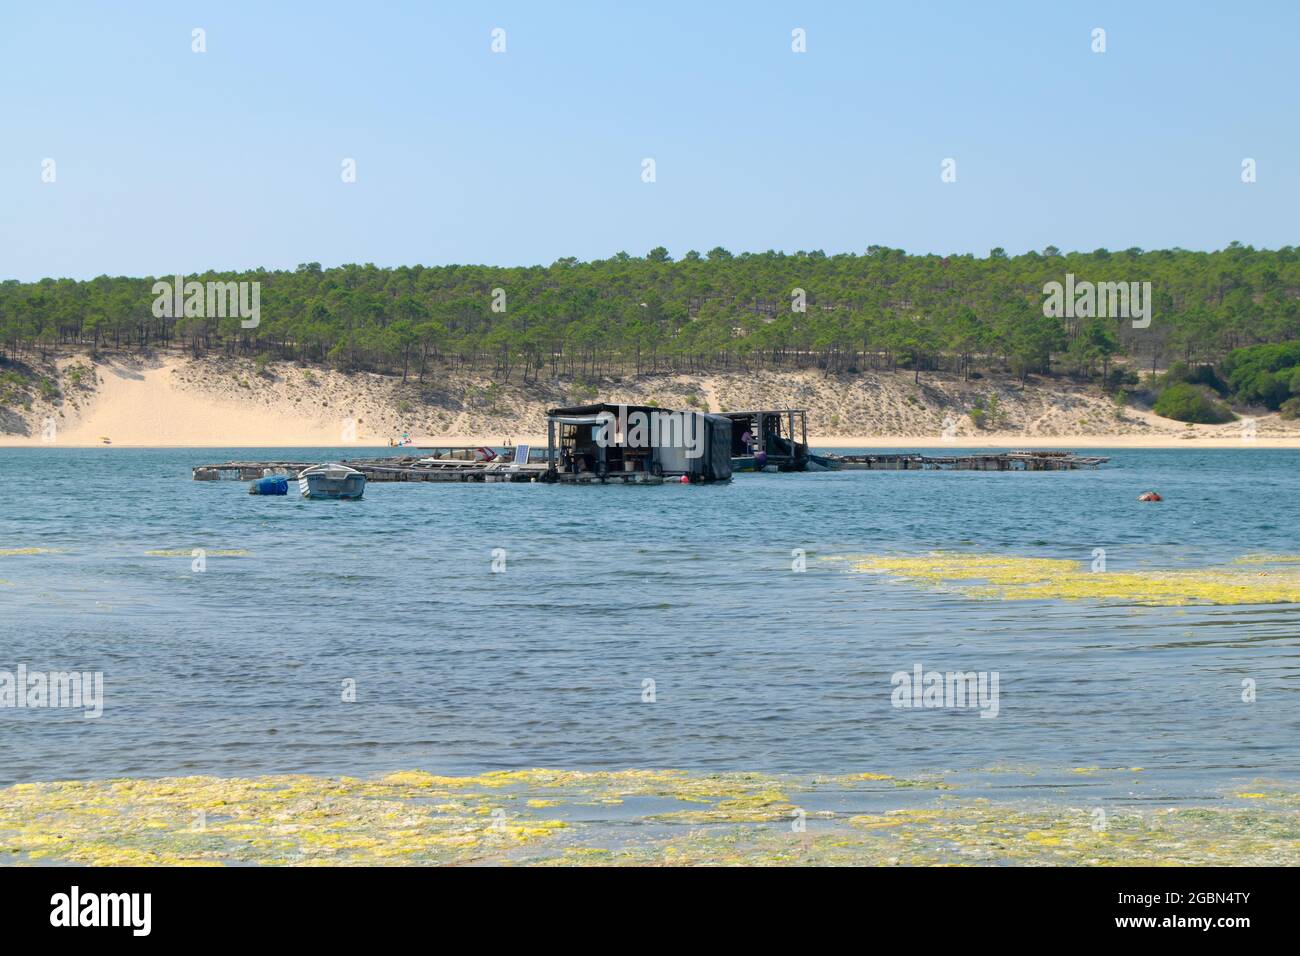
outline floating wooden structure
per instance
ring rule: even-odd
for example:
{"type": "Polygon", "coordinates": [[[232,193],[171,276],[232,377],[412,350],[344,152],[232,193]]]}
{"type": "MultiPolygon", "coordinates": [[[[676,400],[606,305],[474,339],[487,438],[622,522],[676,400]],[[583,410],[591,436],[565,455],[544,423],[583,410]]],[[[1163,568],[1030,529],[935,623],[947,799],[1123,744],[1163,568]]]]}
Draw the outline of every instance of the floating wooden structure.
{"type": "MultiPolygon", "coordinates": [[[[346,459],[339,463],[360,472],[368,482],[518,482],[541,481],[580,484],[658,484],[664,482],[664,473],[655,473],[652,458],[651,469],[613,470],[614,458],[606,459],[603,472],[598,462],[562,470],[557,453],[550,460],[518,462],[512,460],[476,461],[421,458],[410,456],[346,459]]],[[[979,453],[967,455],[930,455],[918,453],[892,453],[818,456],[829,470],[964,470],[987,471],[1045,471],[1091,469],[1108,462],[1110,458],[1055,451],[1013,451],[1002,453],[979,453]]],[[[295,481],[301,473],[319,462],[275,460],[265,461],[237,460],[193,467],[193,478],[200,481],[231,480],[251,481],[278,474],[295,481]]]]}
{"type": "Polygon", "coordinates": [[[683,412],[649,406],[599,404],[549,409],[546,481],[655,483],[671,477],[697,482],[728,481],[732,474],[731,442],[732,422],[725,417],[697,412],[683,412]]]}
{"type": "MultiPolygon", "coordinates": [[[[510,460],[480,461],[442,460],[408,456],[345,459],[338,463],[360,472],[368,482],[485,481],[528,481],[543,478],[546,471],[544,462],[519,465],[510,460]]],[[[301,472],[319,463],[284,460],[260,461],[234,460],[222,463],[196,466],[192,471],[194,480],[253,480],[272,475],[281,475],[295,481],[301,472]]]]}
{"type": "Polygon", "coordinates": [[[1081,456],[1072,452],[1028,450],[999,453],[976,453],[965,455],[928,455],[917,453],[896,453],[853,455],[826,455],[822,457],[830,463],[831,470],[964,470],[987,471],[1046,471],[1087,469],[1096,468],[1109,461],[1109,457],[1081,456]]]}
{"type": "MultiPolygon", "coordinates": [[[[357,472],[367,482],[417,482],[444,481],[660,484],[667,478],[703,482],[730,480],[733,471],[912,470],[1047,471],[1096,468],[1110,459],[1064,451],[1030,450],[958,455],[930,455],[918,453],[816,454],[807,443],[807,410],[790,408],[733,411],[720,415],[647,406],[600,403],[550,409],[547,414],[548,441],[544,451],[525,444],[506,446],[441,445],[418,448],[427,454],[347,459],[337,465],[357,472]]],[[[236,460],[193,467],[194,480],[235,479],[253,481],[277,475],[294,481],[318,462],[285,460],[259,461],[236,460]]]]}
{"type": "Polygon", "coordinates": [[[734,411],[722,413],[731,423],[731,449],[733,471],[803,471],[808,469],[811,455],[807,441],[807,411],[803,409],[762,409],[734,411]]]}

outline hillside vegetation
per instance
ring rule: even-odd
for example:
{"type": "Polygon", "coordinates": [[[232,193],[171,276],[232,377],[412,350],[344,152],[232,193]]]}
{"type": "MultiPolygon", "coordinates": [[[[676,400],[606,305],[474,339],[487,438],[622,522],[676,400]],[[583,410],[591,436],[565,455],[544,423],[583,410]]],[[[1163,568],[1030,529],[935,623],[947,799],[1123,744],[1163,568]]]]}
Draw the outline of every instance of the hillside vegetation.
{"type": "Polygon", "coordinates": [[[1300,339],[1300,255],[1294,247],[1261,251],[1235,244],[1216,252],[1126,250],[1063,254],[1053,248],[1012,258],[995,249],[988,257],[919,255],[874,245],[863,254],[689,252],[676,262],[661,247],[640,258],[624,253],[591,263],[564,258],[548,266],[342,267],[326,269],[309,262],[292,271],[211,272],[188,280],[260,282],[261,320],[256,329],[241,328],[239,317],[155,316],[152,277],[0,283],[0,343],[11,361],[69,346],[142,350],[177,345],[197,357],[209,353],[326,365],[342,371],[376,371],[423,378],[440,365],[526,383],[544,376],[814,368],[833,373],[888,370],[947,371],[964,376],[1062,374],[1119,388],[1133,381],[1134,369],[1219,362],[1235,348],[1300,339]],[[1145,329],[1125,319],[1045,317],[1043,287],[1069,274],[1084,282],[1151,282],[1153,319],[1145,329]]]}

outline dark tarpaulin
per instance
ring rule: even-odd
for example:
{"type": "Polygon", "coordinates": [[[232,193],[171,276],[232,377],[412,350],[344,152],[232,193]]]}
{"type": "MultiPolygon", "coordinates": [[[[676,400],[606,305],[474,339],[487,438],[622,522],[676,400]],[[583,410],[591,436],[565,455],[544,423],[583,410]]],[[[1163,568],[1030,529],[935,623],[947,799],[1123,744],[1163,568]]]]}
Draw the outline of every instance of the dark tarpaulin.
{"type": "Polygon", "coordinates": [[[702,415],[707,437],[705,452],[706,472],[704,476],[710,480],[728,480],[732,474],[731,451],[731,431],[732,423],[730,419],[719,415],[702,415]]]}

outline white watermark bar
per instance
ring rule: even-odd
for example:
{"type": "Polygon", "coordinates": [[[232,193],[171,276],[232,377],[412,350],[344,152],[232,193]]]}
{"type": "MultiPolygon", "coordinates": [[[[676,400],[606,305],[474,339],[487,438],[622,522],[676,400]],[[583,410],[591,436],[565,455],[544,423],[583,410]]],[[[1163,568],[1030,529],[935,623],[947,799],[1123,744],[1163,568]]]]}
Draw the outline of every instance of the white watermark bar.
{"type": "Polygon", "coordinates": [[[241,327],[247,329],[256,328],[260,323],[260,281],[209,281],[205,283],[195,280],[186,282],[184,276],[177,274],[172,281],[160,280],[154,283],[151,292],[156,297],[152,306],[152,314],[157,318],[214,318],[237,317],[241,319],[241,327]]]}
{"type": "Polygon", "coordinates": [[[16,671],[0,670],[0,709],[83,709],[85,719],[96,719],[102,715],[104,700],[104,680],[102,672],[54,671],[29,671],[26,664],[18,664],[16,671]]]}
{"type": "Polygon", "coordinates": [[[1152,285],[1150,281],[1138,282],[1077,282],[1073,273],[1067,273],[1064,284],[1053,281],[1043,285],[1043,315],[1050,318],[1115,318],[1132,319],[1133,328],[1144,329],[1150,326],[1152,311],[1152,285]]]}
{"type": "Polygon", "coordinates": [[[683,448],[687,458],[700,458],[704,452],[704,429],[701,416],[694,412],[652,410],[648,412],[637,409],[629,410],[625,404],[619,404],[617,413],[606,411],[597,413],[598,426],[594,435],[594,442],[601,447],[660,448],[683,448]]]}
{"type": "Polygon", "coordinates": [[[919,661],[911,671],[896,671],[890,678],[894,689],[891,695],[892,706],[897,709],[979,709],[981,718],[997,718],[1000,708],[1000,672],[927,671],[919,661]]]}

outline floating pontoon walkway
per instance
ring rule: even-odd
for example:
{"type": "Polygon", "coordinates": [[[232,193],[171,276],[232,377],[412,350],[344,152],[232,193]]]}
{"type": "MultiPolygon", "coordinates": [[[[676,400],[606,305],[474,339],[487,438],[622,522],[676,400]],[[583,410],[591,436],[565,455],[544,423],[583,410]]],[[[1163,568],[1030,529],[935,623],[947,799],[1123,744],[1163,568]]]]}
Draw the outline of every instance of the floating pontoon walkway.
{"type": "Polygon", "coordinates": [[[988,471],[1041,471],[1093,469],[1109,461],[1109,457],[1081,456],[1072,452],[1031,450],[963,455],[928,455],[917,453],[902,453],[855,455],[824,455],[832,470],[965,470],[988,471]]]}
{"type": "MultiPolygon", "coordinates": [[[[344,459],[340,463],[361,472],[369,482],[468,481],[526,481],[543,476],[547,470],[544,462],[521,464],[506,462],[439,461],[406,456],[376,458],[344,459]]],[[[194,480],[244,479],[249,480],[271,475],[283,475],[294,480],[300,471],[320,462],[314,461],[231,461],[222,463],[193,467],[194,480]]]]}
{"type": "MultiPolygon", "coordinates": [[[[588,472],[548,474],[546,461],[520,464],[508,461],[483,462],[424,459],[408,456],[378,458],[344,459],[339,463],[361,472],[368,482],[509,482],[554,481],[579,484],[662,484],[664,478],[642,473],[613,472],[603,475],[588,472]]],[[[193,480],[203,481],[230,480],[252,480],[271,475],[282,475],[295,480],[299,472],[320,462],[312,461],[236,461],[197,466],[192,469],[193,480]]]]}

